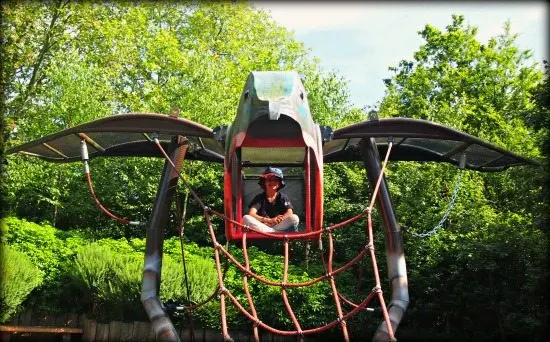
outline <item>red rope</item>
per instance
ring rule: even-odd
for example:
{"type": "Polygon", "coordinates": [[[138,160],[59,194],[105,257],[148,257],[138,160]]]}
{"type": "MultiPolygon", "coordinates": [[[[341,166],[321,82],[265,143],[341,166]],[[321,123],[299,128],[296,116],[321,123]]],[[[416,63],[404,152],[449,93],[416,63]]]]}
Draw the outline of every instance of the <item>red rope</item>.
{"type": "MultiPolygon", "coordinates": [[[[106,208],[103,205],[99,200],[95,192],[94,188],[92,184],[91,178],[88,161],[88,153],[86,141],[87,139],[83,138],[81,141],[81,155],[88,186],[90,192],[95,203],[97,207],[105,213],[105,214],[121,223],[133,225],[139,225],[141,222],[131,221],[127,219],[119,217],[111,212],[106,208]]],[[[83,136],[80,134],[79,132],[79,136],[83,136]]]]}
{"type": "MultiPolygon", "coordinates": [[[[354,303],[350,300],[348,299],[340,293],[338,293],[339,298],[345,303],[354,308],[358,307],[358,305],[354,303]]],[[[369,308],[365,308],[362,310],[366,311],[369,311],[369,308]]],[[[373,310],[372,308],[371,310],[373,310]]]]}
{"type": "MultiPolygon", "coordinates": [[[[231,219],[224,214],[212,209],[208,208],[209,212],[224,220],[226,220],[240,227],[244,230],[249,230],[260,234],[264,236],[279,240],[287,239],[292,240],[300,240],[306,238],[317,236],[318,238],[323,233],[321,228],[317,228],[313,231],[308,233],[294,233],[290,234],[272,233],[262,231],[254,227],[247,226],[235,220],[231,219]]],[[[324,228],[325,231],[331,231],[342,228],[347,225],[352,223],[364,217],[368,214],[366,209],[364,211],[351,218],[341,222],[328,227],[324,228]]]]}
{"type": "MultiPolygon", "coordinates": [[[[248,276],[246,271],[243,276],[243,285],[252,314],[255,322],[259,320],[255,308],[253,300],[249,291],[248,282],[248,276]]],[[[245,259],[245,269],[250,272],[250,264],[248,256],[247,247],[247,232],[245,231],[242,236],[243,255],[245,259]]],[[[254,340],[260,342],[258,327],[255,323],[253,326],[254,340]]]]}
{"type": "MultiPolygon", "coordinates": [[[[339,318],[332,322],[317,328],[306,330],[301,330],[300,326],[290,306],[288,299],[285,294],[285,288],[289,287],[308,286],[311,282],[288,284],[284,283],[287,277],[283,276],[283,283],[269,281],[258,276],[242,265],[215,240],[215,233],[208,212],[204,212],[207,221],[211,237],[215,242],[215,250],[216,266],[219,271],[219,251],[221,251],[244,272],[269,285],[282,287],[283,299],[286,308],[296,328],[294,331],[284,331],[273,328],[261,322],[255,312],[251,314],[245,309],[231,293],[230,291],[222,286],[220,290],[221,301],[223,295],[228,297],[243,314],[253,321],[255,326],[260,326],[273,333],[285,335],[295,335],[299,336],[307,334],[319,333],[339,324],[343,329],[345,339],[349,340],[345,326],[345,321],[349,318],[354,316],[358,311],[363,311],[370,302],[375,294],[375,292],[371,293],[364,301],[346,315],[343,315],[340,311],[339,318]]],[[[362,252],[345,266],[350,267],[364,256],[367,250],[363,248],[362,252]]],[[[286,263],[284,274],[288,274],[288,262],[289,258],[288,251],[288,241],[285,255],[286,263]]],[[[222,331],[224,326],[227,328],[225,312],[222,312],[222,331]]],[[[334,276],[338,272],[344,271],[344,267],[342,267],[331,274],[334,276]]],[[[250,291],[246,291],[249,303],[253,302],[249,292],[250,291]]],[[[219,276],[219,280],[223,286],[223,280],[219,276]]],[[[228,336],[225,329],[223,332],[224,336],[228,336]]],[[[248,256],[245,250],[245,257],[248,261],[248,256]]],[[[225,310],[225,302],[222,301],[222,305],[225,310]]],[[[319,278],[326,278],[328,275],[319,278]]],[[[335,283],[333,289],[335,289],[335,283]]]]}
{"type": "Polygon", "coordinates": [[[92,184],[90,172],[86,172],[87,180],[88,187],[93,198],[95,202],[95,203],[105,214],[121,223],[128,224],[130,224],[130,220],[129,220],[125,218],[121,218],[117,216],[104,207],[97,197],[92,184]]]}
{"type": "Polygon", "coordinates": [[[338,297],[338,292],[335,283],[334,277],[332,273],[333,256],[334,252],[333,243],[332,233],[330,232],[328,233],[329,247],[329,261],[328,268],[329,282],[332,290],[335,303],[337,310],[338,317],[344,338],[345,341],[349,341],[349,338],[345,321],[343,319],[343,315],[340,301],[338,297]]]}
{"type": "MultiPolygon", "coordinates": [[[[279,286],[282,284],[279,282],[271,281],[260,276],[248,269],[244,266],[232,255],[222,246],[215,242],[218,246],[217,248],[237,267],[244,273],[265,284],[273,286],[279,286]]],[[[366,253],[368,249],[364,248],[352,259],[350,261],[333,272],[332,271],[332,275],[336,275],[346,270],[361,260],[366,253]]],[[[318,282],[328,278],[328,273],[305,282],[289,283],[285,284],[286,287],[304,287],[312,285],[318,282]]]]}
{"type": "MultiPolygon", "coordinates": [[[[385,170],[392,145],[391,141],[388,146],[387,153],[368,208],[363,212],[343,222],[308,233],[280,234],[266,233],[252,227],[245,226],[206,206],[184,180],[184,184],[188,187],[191,193],[202,207],[214,247],[214,253],[219,284],[220,306],[222,325],[222,333],[225,341],[231,339],[228,333],[227,320],[225,309],[225,296],[227,296],[242,313],[254,322],[254,334],[257,342],[259,338],[257,328],[259,326],[275,334],[287,336],[300,336],[322,332],[340,324],[345,341],[349,341],[349,337],[347,332],[346,321],[360,311],[363,311],[376,295],[379,301],[390,338],[394,341],[393,331],[383,296],[380,284],[380,279],[374,251],[372,225],[372,210],[385,170]],[[338,314],[338,319],[317,328],[302,330],[300,325],[294,314],[287,295],[287,287],[309,286],[328,278],[330,284],[338,314]],[[329,243],[329,259],[327,264],[322,253],[321,254],[326,274],[306,282],[296,283],[288,283],[289,240],[318,236],[320,242],[323,231],[327,232],[329,243]],[[274,282],[261,277],[251,271],[246,245],[246,233],[250,230],[275,239],[284,239],[284,261],[282,282],[274,282]],[[248,287],[248,275],[265,284],[273,286],[280,286],[284,305],[296,329],[292,331],[279,330],[267,325],[259,320],[248,287]],[[366,298],[358,305],[354,304],[338,293],[334,276],[350,267],[363,258],[368,249],[370,253],[376,285],[366,298]],[[368,244],[349,262],[333,272],[333,256],[334,250],[333,245],[332,230],[338,229],[356,221],[367,215],[367,224],[368,244]],[[244,266],[217,242],[210,216],[212,214],[224,219],[229,220],[243,228],[243,255],[245,259],[244,266]],[[243,284],[252,313],[248,312],[224,285],[220,261],[220,251],[244,273],[243,284]],[[340,298],[355,307],[349,312],[344,315],[341,307],[340,298]]],[[[156,138],[153,139],[169,162],[174,166],[172,162],[156,138]]],[[[179,177],[183,179],[180,173],[174,168],[179,177]]]]}
{"type": "MultiPolygon", "coordinates": [[[[309,329],[303,330],[300,332],[296,330],[287,331],[274,328],[266,324],[259,320],[256,320],[240,303],[230,292],[226,290],[226,295],[240,311],[252,321],[259,326],[267,330],[272,333],[285,336],[296,336],[314,334],[320,333],[329,329],[335,326],[340,323],[339,318],[327,324],[320,327],[309,329]]],[[[366,306],[370,304],[371,301],[377,293],[371,292],[358,306],[343,316],[341,320],[347,320],[351,318],[360,311],[364,310],[366,306]]]]}
{"type": "Polygon", "coordinates": [[[373,270],[375,278],[375,288],[378,295],[380,305],[382,310],[383,316],[387,326],[388,334],[393,341],[394,339],[393,330],[383,296],[381,288],[379,273],[377,265],[376,259],[373,242],[372,221],[371,212],[369,209],[368,221],[368,225],[369,245],[372,248],[369,248],[373,270]]]}
{"type": "Polygon", "coordinates": [[[210,218],[206,210],[205,213],[205,218],[207,222],[212,240],[215,244],[214,252],[215,258],[216,267],[218,278],[218,282],[220,286],[220,307],[222,322],[222,332],[225,340],[229,337],[228,331],[226,315],[225,304],[225,293],[227,292],[224,285],[224,281],[222,276],[220,259],[219,252],[217,247],[222,246],[217,243],[215,235],[210,218]]]}
{"type": "Polygon", "coordinates": [[[283,277],[281,287],[282,296],[285,307],[297,331],[301,333],[302,329],[296,317],[288,299],[287,288],[286,284],[288,279],[288,271],[289,249],[288,245],[289,241],[287,238],[284,242],[284,256],[283,277]]]}

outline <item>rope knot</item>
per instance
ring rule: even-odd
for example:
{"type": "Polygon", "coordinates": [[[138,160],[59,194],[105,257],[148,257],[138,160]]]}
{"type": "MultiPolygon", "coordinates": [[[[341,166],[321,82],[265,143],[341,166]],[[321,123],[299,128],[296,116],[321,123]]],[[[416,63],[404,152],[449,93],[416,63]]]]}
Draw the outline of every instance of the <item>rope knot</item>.
{"type": "Polygon", "coordinates": [[[347,325],[346,321],[342,318],[344,317],[338,317],[337,320],[338,322],[342,327],[347,325]]]}
{"type": "Polygon", "coordinates": [[[374,250],[374,246],[372,242],[369,242],[364,248],[367,250],[374,250]]]}
{"type": "Polygon", "coordinates": [[[382,293],[382,290],[380,286],[375,286],[372,290],[373,293],[382,293]]]}
{"type": "Polygon", "coordinates": [[[206,206],[203,207],[203,212],[206,214],[212,214],[212,209],[210,207],[206,206]]]}

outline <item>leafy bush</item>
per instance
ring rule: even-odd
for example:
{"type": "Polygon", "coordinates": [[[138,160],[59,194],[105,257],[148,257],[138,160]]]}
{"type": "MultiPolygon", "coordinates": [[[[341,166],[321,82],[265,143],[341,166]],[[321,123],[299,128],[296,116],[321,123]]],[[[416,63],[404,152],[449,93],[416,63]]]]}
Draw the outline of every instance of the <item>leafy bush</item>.
{"type": "Polygon", "coordinates": [[[78,250],[74,262],[74,266],[69,270],[73,281],[80,292],[86,308],[90,313],[100,319],[119,319],[123,318],[134,319],[144,318],[139,299],[143,261],[131,254],[117,254],[109,247],[97,242],[82,246],[78,250]]]}
{"type": "Polygon", "coordinates": [[[31,291],[41,284],[43,280],[43,274],[32,262],[29,257],[9,246],[1,244],[0,247],[1,260],[0,267],[0,322],[4,322],[12,318],[21,304],[23,303],[31,291]]]}
{"type": "MultiPolygon", "coordinates": [[[[79,285],[82,296],[87,302],[87,306],[93,315],[100,319],[146,319],[140,301],[143,267],[143,255],[138,252],[131,252],[128,248],[127,253],[116,252],[112,249],[123,249],[124,243],[106,239],[80,247],[77,253],[72,271],[75,283],[79,285]]],[[[217,285],[216,273],[212,263],[198,256],[188,255],[187,266],[191,300],[197,302],[204,300],[214,291],[217,285]]],[[[163,260],[160,295],[162,300],[180,303],[186,302],[186,289],[182,267],[171,255],[164,255],[163,260]]]]}
{"type": "Polygon", "coordinates": [[[67,270],[77,250],[77,246],[82,245],[87,238],[86,234],[81,231],[61,231],[48,224],[39,224],[14,217],[3,218],[3,242],[15,248],[29,257],[33,264],[44,273],[44,281],[41,286],[31,293],[29,297],[29,305],[33,305],[34,310],[46,313],[77,312],[82,309],[73,299],[71,283],[67,278],[67,270]]]}
{"type": "MultiPolygon", "coordinates": [[[[186,253],[186,264],[190,301],[198,303],[204,301],[214,292],[218,285],[217,276],[214,263],[201,257],[186,253]]],[[[161,296],[162,300],[172,300],[181,303],[187,302],[187,294],[185,282],[185,276],[182,263],[169,255],[163,256],[163,265],[161,279],[161,296]]]]}
{"type": "Polygon", "coordinates": [[[5,242],[10,245],[16,245],[18,250],[27,255],[30,259],[40,270],[44,272],[46,282],[52,281],[59,277],[64,268],[63,264],[69,261],[73,257],[78,246],[83,244],[85,238],[78,232],[68,232],[60,231],[48,224],[40,224],[13,217],[4,218],[5,242]]]}
{"type": "MultiPolygon", "coordinates": [[[[39,292],[32,296],[39,305],[52,307],[49,311],[65,312],[69,311],[86,312],[100,320],[148,320],[140,301],[144,254],[146,242],[143,238],[100,239],[93,242],[82,232],[60,231],[48,225],[41,225],[14,218],[8,218],[6,240],[32,256],[49,276],[39,292]]],[[[289,297],[293,308],[306,328],[322,325],[333,320],[336,314],[332,295],[328,282],[324,281],[308,288],[288,289],[289,297]]],[[[184,245],[191,301],[197,303],[204,301],[217,289],[217,279],[212,247],[201,247],[192,241],[184,245]]],[[[187,296],[179,237],[165,239],[160,294],[162,302],[187,303],[187,296]]],[[[259,315],[264,322],[280,328],[293,328],[292,324],[283,304],[279,287],[265,285],[249,278],[250,290],[259,315]]],[[[252,269],[265,278],[279,282],[282,278],[283,261],[281,255],[271,255],[253,246],[248,249],[252,269]]],[[[217,298],[192,313],[197,325],[215,328],[220,328],[220,304],[217,298]]],[[[323,273],[321,265],[315,262],[307,267],[291,263],[289,269],[289,282],[300,282],[316,277],[323,273]]],[[[225,277],[225,285],[244,306],[248,306],[242,283],[243,274],[231,265],[225,277]]],[[[228,322],[232,328],[249,328],[251,323],[228,300],[226,308],[228,322]]],[[[337,277],[338,289],[355,300],[355,278],[346,272],[337,277]]],[[[235,248],[230,252],[243,263],[242,250],[235,248]]]]}

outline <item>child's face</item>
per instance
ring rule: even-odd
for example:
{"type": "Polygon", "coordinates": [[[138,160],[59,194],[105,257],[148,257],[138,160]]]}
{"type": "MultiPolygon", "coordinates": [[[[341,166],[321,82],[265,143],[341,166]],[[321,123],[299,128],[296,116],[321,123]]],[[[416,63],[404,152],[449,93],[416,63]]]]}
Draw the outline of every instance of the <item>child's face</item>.
{"type": "Polygon", "coordinates": [[[265,187],[271,189],[276,190],[279,188],[280,182],[279,178],[275,177],[266,177],[265,182],[265,187]]]}

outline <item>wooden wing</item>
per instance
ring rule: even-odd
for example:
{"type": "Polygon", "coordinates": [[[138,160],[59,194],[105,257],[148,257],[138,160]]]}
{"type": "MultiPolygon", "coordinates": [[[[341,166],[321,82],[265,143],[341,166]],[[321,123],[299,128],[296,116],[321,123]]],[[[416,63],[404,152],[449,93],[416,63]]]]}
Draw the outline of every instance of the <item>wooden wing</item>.
{"type": "Polygon", "coordinates": [[[38,157],[45,160],[55,162],[71,162],[81,160],[80,142],[83,138],[87,141],[89,157],[102,156],[123,156],[164,157],[153,141],[152,136],[156,134],[163,147],[167,149],[172,137],[178,135],[187,137],[189,141],[189,148],[186,158],[191,159],[223,163],[224,151],[214,138],[213,131],[207,127],[186,119],[159,114],[147,113],[129,113],[109,116],[58,132],[13,148],[5,152],[9,153],[20,153],[38,157]]]}
{"type": "Polygon", "coordinates": [[[493,145],[479,138],[430,121],[407,118],[385,118],[387,119],[371,120],[345,127],[334,131],[333,138],[323,146],[324,162],[362,161],[359,145],[362,138],[374,138],[381,156],[386,154],[389,139],[392,139],[393,143],[390,160],[397,161],[422,161],[447,162],[458,165],[462,153],[466,156],[466,168],[479,171],[501,171],[511,166],[523,164],[538,164],[537,162],[523,157],[512,152],[493,145]]]}

